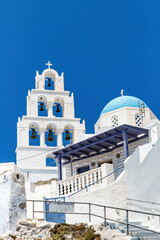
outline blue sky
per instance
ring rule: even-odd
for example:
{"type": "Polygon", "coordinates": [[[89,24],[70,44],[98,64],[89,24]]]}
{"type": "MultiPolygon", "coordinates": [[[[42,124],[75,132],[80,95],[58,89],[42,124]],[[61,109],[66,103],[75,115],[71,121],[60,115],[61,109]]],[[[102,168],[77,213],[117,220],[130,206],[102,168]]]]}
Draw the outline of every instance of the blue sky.
{"type": "Polygon", "coordinates": [[[160,18],[159,10],[160,8],[160,0],[149,0],[69,0],[0,0],[0,78],[1,100],[1,116],[0,120],[1,132],[1,147],[0,162],[14,161],[17,135],[16,125],[18,117],[26,114],[26,98],[28,90],[35,87],[35,74],[37,69],[41,74],[45,67],[45,63],[49,60],[53,63],[53,67],[60,74],[64,71],[65,83],[65,89],[74,92],[76,117],[86,118],[87,133],[92,133],[94,125],[97,120],[102,109],[109,101],[116,97],[120,96],[121,89],[124,89],[124,94],[138,97],[142,99],[151,109],[158,118],[160,117],[159,103],[160,99],[160,18]]]}

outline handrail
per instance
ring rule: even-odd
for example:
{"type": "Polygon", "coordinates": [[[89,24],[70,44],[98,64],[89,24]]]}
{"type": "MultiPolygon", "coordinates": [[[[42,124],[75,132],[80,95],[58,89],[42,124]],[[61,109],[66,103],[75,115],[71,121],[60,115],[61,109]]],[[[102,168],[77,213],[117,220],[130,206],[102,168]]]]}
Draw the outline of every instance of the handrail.
{"type": "Polygon", "coordinates": [[[88,187],[90,187],[95,184],[110,176],[111,175],[116,172],[125,167],[123,166],[119,168],[109,174],[108,174],[105,176],[96,181],[91,184],[90,184],[79,190],[65,197],[68,198],[84,190],[85,188],[87,191],[88,187]]]}
{"type": "Polygon", "coordinates": [[[151,204],[160,205],[160,203],[151,202],[147,201],[139,200],[127,198],[127,200],[129,200],[139,202],[150,203],[151,204]]]}
{"type": "Polygon", "coordinates": [[[160,232],[158,232],[154,230],[149,229],[129,223],[129,214],[127,213],[132,212],[137,213],[150,215],[152,216],[156,216],[160,217],[160,214],[157,214],[149,212],[144,212],[130,209],[126,208],[115,207],[91,203],[85,202],[56,202],[56,204],[63,204],[63,205],[67,203],[81,204],[89,205],[89,210],[86,214],[86,212],[69,212],[53,211],[55,212],[49,211],[40,211],[34,210],[34,203],[37,202],[47,202],[51,203],[53,201],[47,200],[27,200],[25,201],[33,202],[33,219],[34,217],[34,213],[58,213],[73,214],[88,215],[89,217],[89,222],[91,222],[91,216],[99,217],[100,218],[104,219],[104,223],[106,224],[106,220],[109,220],[114,222],[123,224],[127,226],[127,235],[129,235],[129,226],[144,230],[150,232],[158,234],[160,234],[160,232]],[[126,211],[126,222],[121,221],[110,218],[109,219],[106,215],[106,209],[109,208],[117,210],[122,210],[126,211]],[[95,214],[91,212],[91,206],[96,206],[105,208],[104,209],[104,216],[95,214]]]}
{"type": "MultiPolygon", "coordinates": [[[[94,206],[100,207],[104,207],[117,210],[122,210],[132,212],[143,214],[145,214],[153,216],[160,216],[160,214],[158,214],[150,212],[139,211],[131,209],[126,208],[116,207],[105,205],[98,204],[86,202],[74,202],[68,201],[66,202],[65,203],[65,204],[69,203],[82,204],[90,204],[94,206]]],[[[50,203],[54,201],[52,200],[27,200],[25,201],[32,202],[48,202],[50,203]]],[[[64,202],[57,202],[55,203],[62,204],[63,206],[64,202]]]]}

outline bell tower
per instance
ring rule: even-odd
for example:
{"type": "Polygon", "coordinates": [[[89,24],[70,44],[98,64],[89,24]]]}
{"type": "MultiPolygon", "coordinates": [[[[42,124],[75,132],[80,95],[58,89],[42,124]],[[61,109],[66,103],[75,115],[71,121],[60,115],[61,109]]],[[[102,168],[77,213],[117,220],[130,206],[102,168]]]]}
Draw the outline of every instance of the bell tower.
{"type": "Polygon", "coordinates": [[[73,94],[68,91],[64,91],[64,77],[63,73],[59,76],[57,72],[51,68],[52,64],[49,62],[45,65],[49,67],[43,71],[41,75],[36,70],[35,85],[35,89],[28,91],[27,102],[27,115],[18,118],[17,129],[17,149],[16,147],[17,163],[18,167],[25,173],[26,177],[32,180],[45,180],[50,178],[50,171],[52,178],[57,176],[57,168],[55,160],[53,158],[52,152],[56,149],[61,148],[68,144],[75,143],[80,136],[85,133],[85,121],[81,123],[79,118],[75,118],[74,107],[74,99],[73,94]],[[42,179],[38,179],[39,175],[42,179]]]}

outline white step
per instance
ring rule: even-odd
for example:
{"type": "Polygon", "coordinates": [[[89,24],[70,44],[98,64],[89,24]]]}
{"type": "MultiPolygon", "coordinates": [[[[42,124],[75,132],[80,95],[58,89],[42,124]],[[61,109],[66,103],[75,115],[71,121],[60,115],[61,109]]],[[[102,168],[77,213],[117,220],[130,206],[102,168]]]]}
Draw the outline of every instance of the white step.
{"type": "Polygon", "coordinates": [[[132,236],[141,237],[156,237],[160,238],[160,234],[153,233],[148,231],[143,231],[139,232],[135,232],[135,234],[133,231],[132,236]]]}

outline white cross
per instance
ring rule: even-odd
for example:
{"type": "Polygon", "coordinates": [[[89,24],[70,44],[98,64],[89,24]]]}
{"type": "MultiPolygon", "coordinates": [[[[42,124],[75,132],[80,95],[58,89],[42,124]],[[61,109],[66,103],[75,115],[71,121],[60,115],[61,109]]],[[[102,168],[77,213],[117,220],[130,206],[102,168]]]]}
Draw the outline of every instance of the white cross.
{"type": "Polygon", "coordinates": [[[123,93],[124,91],[125,90],[121,89],[121,94],[123,97],[123,93]]]}
{"type": "Polygon", "coordinates": [[[52,65],[49,60],[48,63],[45,64],[48,65],[48,69],[50,69],[50,65],[51,67],[52,65]]]}

